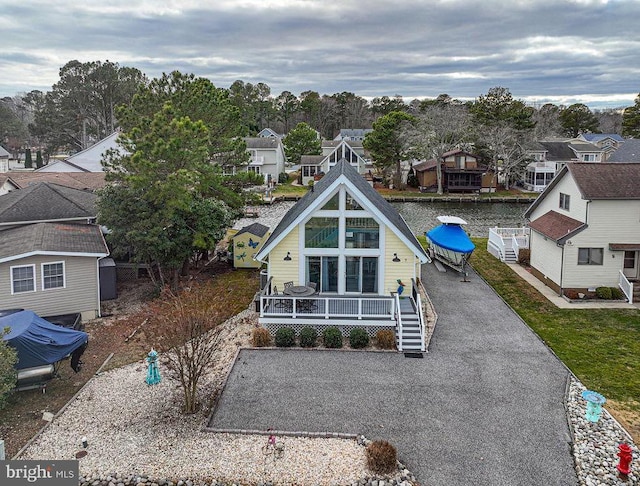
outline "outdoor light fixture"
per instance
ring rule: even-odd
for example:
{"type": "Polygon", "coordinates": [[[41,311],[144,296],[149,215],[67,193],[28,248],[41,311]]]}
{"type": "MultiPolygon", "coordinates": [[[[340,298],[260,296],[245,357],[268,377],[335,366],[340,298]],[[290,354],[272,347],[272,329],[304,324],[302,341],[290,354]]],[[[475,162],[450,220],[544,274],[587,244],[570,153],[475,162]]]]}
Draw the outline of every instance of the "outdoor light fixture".
{"type": "Polygon", "coordinates": [[[292,259],[290,255],[290,252],[287,252],[287,254],[284,258],[283,260],[286,261],[291,261],[292,259]]]}
{"type": "Polygon", "coordinates": [[[394,253],[394,257],[392,261],[395,262],[399,262],[401,261],[397,254],[398,253],[394,253]]]}

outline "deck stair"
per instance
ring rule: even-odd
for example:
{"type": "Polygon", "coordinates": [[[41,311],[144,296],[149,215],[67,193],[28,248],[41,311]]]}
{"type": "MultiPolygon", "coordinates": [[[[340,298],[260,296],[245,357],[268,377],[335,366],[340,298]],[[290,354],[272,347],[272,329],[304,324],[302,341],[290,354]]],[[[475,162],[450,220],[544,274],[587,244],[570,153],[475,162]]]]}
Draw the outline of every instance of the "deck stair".
{"type": "MultiPolygon", "coordinates": [[[[402,298],[400,301],[400,305],[402,324],[402,351],[424,351],[424,344],[421,339],[419,317],[413,299],[409,298],[402,298]]],[[[400,349],[400,340],[398,335],[396,338],[398,348],[400,349]]]]}
{"type": "Polygon", "coordinates": [[[517,261],[517,257],[515,252],[513,248],[509,247],[505,247],[504,250],[504,261],[507,263],[516,263],[517,261]]]}

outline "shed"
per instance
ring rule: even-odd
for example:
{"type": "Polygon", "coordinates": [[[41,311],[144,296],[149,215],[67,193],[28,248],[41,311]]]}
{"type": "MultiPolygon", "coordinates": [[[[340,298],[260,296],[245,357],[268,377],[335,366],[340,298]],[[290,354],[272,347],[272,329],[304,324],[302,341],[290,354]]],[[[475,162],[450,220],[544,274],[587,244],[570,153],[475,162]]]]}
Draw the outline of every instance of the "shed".
{"type": "Polygon", "coordinates": [[[261,262],[254,260],[253,256],[257,253],[258,249],[261,245],[269,237],[269,228],[259,223],[254,223],[241,229],[232,237],[233,245],[233,263],[235,268],[260,268],[261,262]]]}
{"type": "Polygon", "coordinates": [[[99,260],[100,299],[101,301],[117,299],[117,288],[116,265],[113,258],[103,258],[99,260]]]}

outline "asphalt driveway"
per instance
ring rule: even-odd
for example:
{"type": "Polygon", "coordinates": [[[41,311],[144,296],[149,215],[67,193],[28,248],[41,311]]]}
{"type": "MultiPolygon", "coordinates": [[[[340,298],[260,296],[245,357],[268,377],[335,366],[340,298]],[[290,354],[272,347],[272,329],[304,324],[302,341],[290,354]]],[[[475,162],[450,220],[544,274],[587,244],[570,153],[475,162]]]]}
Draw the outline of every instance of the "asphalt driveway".
{"type": "Polygon", "coordinates": [[[209,426],[219,428],[354,433],[389,441],[397,447],[400,458],[413,471],[420,482],[427,485],[577,485],[569,443],[569,434],[563,403],[568,373],[559,361],[483,281],[471,271],[467,284],[454,272],[440,273],[431,265],[424,265],[423,278],[439,318],[429,350],[423,359],[407,358],[398,353],[337,352],[294,350],[242,350],[209,426]]]}

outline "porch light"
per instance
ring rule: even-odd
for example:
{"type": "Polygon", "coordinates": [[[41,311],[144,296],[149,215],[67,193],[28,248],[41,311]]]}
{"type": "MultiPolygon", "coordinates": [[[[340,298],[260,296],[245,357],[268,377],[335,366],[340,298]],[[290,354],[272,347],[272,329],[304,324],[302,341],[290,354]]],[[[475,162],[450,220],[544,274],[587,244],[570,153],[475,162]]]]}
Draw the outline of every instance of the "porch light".
{"type": "Polygon", "coordinates": [[[392,261],[395,262],[399,262],[401,261],[397,254],[398,253],[394,253],[394,257],[392,261]]]}
{"type": "Polygon", "coordinates": [[[284,258],[283,260],[286,261],[291,261],[292,259],[290,255],[290,252],[287,252],[287,254],[284,258]]]}

